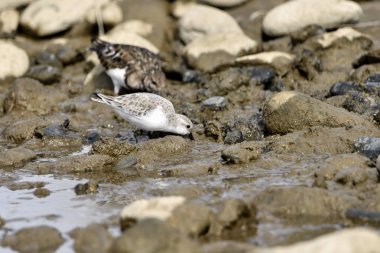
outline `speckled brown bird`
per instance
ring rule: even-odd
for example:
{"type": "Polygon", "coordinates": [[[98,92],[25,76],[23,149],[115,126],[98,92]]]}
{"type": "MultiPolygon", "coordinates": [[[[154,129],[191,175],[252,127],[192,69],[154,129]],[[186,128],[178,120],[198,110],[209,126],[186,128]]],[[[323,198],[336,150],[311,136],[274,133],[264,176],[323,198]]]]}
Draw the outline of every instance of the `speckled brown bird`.
{"type": "Polygon", "coordinates": [[[144,91],[156,93],[164,87],[166,79],[161,67],[161,61],[158,56],[147,49],[135,46],[123,44],[114,44],[98,39],[94,39],[90,48],[91,50],[96,52],[108,76],[112,79],[114,86],[114,93],[119,94],[121,87],[123,87],[131,91],[144,91]]]}

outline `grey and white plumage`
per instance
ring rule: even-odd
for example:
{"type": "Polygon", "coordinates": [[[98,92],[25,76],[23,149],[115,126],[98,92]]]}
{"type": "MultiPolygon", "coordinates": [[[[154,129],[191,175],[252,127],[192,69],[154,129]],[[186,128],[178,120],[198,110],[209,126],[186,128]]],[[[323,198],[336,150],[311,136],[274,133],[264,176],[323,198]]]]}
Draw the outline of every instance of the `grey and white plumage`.
{"type": "Polygon", "coordinates": [[[158,131],[169,132],[184,135],[190,134],[190,130],[193,126],[192,122],[186,116],[176,113],[173,104],[168,100],[158,95],[150,93],[134,93],[132,94],[112,97],[101,94],[95,94],[90,98],[94,101],[102,103],[111,106],[119,115],[132,124],[143,130],[150,131],[158,131]]]}
{"type": "Polygon", "coordinates": [[[118,95],[121,88],[122,87],[132,91],[147,91],[156,93],[164,87],[166,79],[162,69],[162,63],[158,56],[147,49],[131,45],[110,43],[99,39],[92,40],[91,48],[89,49],[96,52],[101,63],[105,69],[107,74],[111,78],[114,85],[114,93],[118,95]]]}

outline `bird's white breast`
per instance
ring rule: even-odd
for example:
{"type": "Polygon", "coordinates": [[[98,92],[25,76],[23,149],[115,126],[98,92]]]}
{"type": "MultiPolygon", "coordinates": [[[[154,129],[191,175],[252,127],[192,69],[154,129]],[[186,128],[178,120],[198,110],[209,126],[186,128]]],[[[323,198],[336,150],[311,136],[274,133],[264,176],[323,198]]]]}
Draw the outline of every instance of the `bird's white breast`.
{"type": "Polygon", "coordinates": [[[135,115],[131,115],[124,112],[125,111],[118,110],[118,113],[125,119],[139,128],[148,131],[167,131],[169,127],[168,125],[168,121],[166,115],[161,106],[158,106],[158,107],[154,109],[145,115],[140,117],[135,115]]]}
{"type": "Polygon", "coordinates": [[[113,83],[116,86],[123,87],[127,86],[125,84],[125,74],[126,69],[124,68],[113,68],[115,69],[110,69],[106,71],[107,75],[112,79],[113,83]]]}

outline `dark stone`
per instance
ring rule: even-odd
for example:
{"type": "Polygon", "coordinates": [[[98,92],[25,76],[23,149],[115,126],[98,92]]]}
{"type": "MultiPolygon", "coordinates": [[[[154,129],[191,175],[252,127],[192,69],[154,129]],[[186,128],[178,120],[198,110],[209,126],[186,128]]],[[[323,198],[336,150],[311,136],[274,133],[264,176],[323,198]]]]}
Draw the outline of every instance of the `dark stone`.
{"type": "Polygon", "coordinates": [[[241,131],[236,129],[234,129],[232,130],[227,132],[225,137],[224,139],[224,143],[227,144],[234,144],[239,143],[244,141],[243,135],[241,131]]]}
{"type": "Polygon", "coordinates": [[[352,91],[359,91],[360,89],[358,85],[356,83],[352,82],[336,82],[330,89],[330,96],[333,96],[344,95],[352,91]]]}
{"type": "Polygon", "coordinates": [[[378,73],[368,76],[364,82],[365,88],[367,92],[374,93],[378,95],[380,95],[380,73],[378,73]]]}
{"type": "Polygon", "coordinates": [[[363,155],[374,161],[376,160],[380,153],[380,138],[374,137],[370,137],[364,136],[366,137],[361,137],[357,140],[356,141],[354,145],[357,151],[363,155]]]}
{"type": "Polygon", "coordinates": [[[88,144],[92,144],[100,139],[100,136],[98,132],[91,132],[87,134],[85,138],[85,139],[87,143],[88,144]]]}
{"type": "Polygon", "coordinates": [[[47,226],[41,226],[24,228],[16,232],[15,234],[6,236],[2,242],[2,246],[11,247],[13,250],[24,253],[50,253],[55,252],[64,241],[61,235],[57,229],[47,226]]]}
{"type": "Polygon", "coordinates": [[[250,70],[250,74],[251,74],[249,83],[252,85],[263,85],[265,90],[270,89],[275,79],[276,75],[275,69],[274,71],[273,67],[267,66],[256,66],[258,67],[254,67],[250,70]]]}
{"type": "Polygon", "coordinates": [[[42,198],[46,197],[50,195],[51,191],[45,188],[37,188],[33,193],[36,197],[41,198],[42,198]]]}
{"type": "Polygon", "coordinates": [[[313,80],[323,69],[322,63],[320,59],[311,51],[307,49],[303,49],[301,53],[298,57],[296,67],[301,75],[305,77],[308,80],[313,80]]]}
{"type": "Polygon", "coordinates": [[[358,68],[362,66],[363,65],[371,64],[375,64],[380,63],[380,51],[378,48],[377,50],[373,50],[361,56],[355,61],[352,64],[354,68],[358,68]]]}
{"type": "Polygon", "coordinates": [[[62,68],[63,66],[59,59],[57,58],[55,54],[50,53],[46,51],[42,51],[38,53],[33,57],[33,58],[35,65],[44,65],[53,67],[62,68]]]}
{"type": "Polygon", "coordinates": [[[98,182],[94,181],[90,181],[83,184],[77,184],[74,189],[74,190],[77,195],[92,194],[97,193],[97,189],[99,185],[98,186],[98,182]]]}
{"type": "Polygon", "coordinates": [[[195,70],[188,70],[184,72],[182,78],[182,82],[187,83],[200,83],[204,81],[204,78],[200,72],[195,70]]]}
{"type": "Polygon", "coordinates": [[[345,214],[347,219],[348,219],[352,221],[356,224],[378,226],[380,225],[380,212],[358,209],[348,209],[346,213],[345,214]]]}
{"type": "Polygon", "coordinates": [[[291,41],[293,45],[294,46],[298,44],[300,44],[304,42],[308,39],[315,36],[322,34],[326,31],[325,30],[322,26],[314,24],[313,25],[309,25],[302,29],[298,31],[294,32],[290,34],[291,41]]]}
{"type": "Polygon", "coordinates": [[[343,107],[349,111],[355,112],[360,114],[371,113],[372,107],[372,102],[370,98],[366,93],[358,92],[354,92],[350,94],[350,95],[343,104],[343,107]]]}
{"type": "Polygon", "coordinates": [[[62,46],[58,48],[57,48],[55,53],[58,59],[65,65],[73,64],[84,59],[83,54],[82,54],[77,50],[74,49],[70,47],[66,47],[62,46]]]}
{"type": "Polygon", "coordinates": [[[63,69],[52,66],[46,65],[35,65],[30,68],[26,75],[27,76],[31,78],[35,79],[45,84],[51,84],[57,82],[61,79],[62,75],[62,70],[63,69]]]}

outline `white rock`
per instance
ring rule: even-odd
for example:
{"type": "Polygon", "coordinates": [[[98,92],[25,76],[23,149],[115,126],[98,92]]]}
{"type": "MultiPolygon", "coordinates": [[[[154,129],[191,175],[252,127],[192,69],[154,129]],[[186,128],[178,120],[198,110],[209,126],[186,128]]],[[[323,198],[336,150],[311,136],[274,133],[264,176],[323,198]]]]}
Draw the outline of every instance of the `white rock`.
{"type": "Polygon", "coordinates": [[[145,200],[138,200],[128,205],[122,210],[121,215],[121,219],[129,219],[140,220],[148,218],[154,218],[162,220],[165,220],[170,217],[174,209],[183,204],[187,200],[183,197],[179,196],[169,196],[167,197],[158,197],[150,199],[145,200]]]}
{"type": "Polygon", "coordinates": [[[34,0],[1,0],[0,3],[0,11],[3,10],[12,8],[16,8],[20,6],[26,5],[32,2],[34,0]]]}
{"type": "Polygon", "coordinates": [[[179,30],[181,39],[187,44],[196,39],[202,37],[206,35],[215,34],[228,33],[239,34],[237,33],[243,34],[243,32],[237,23],[232,16],[225,12],[216,8],[200,5],[192,6],[188,8],[181,18],[179,22],[179,30]]]}
{"type": "Polygon", "coordinates": [[[350,229],[346,229],[317,237],[317,238],[307,241],[301,242],[286,246],[282,246],[265,249],[255,249],[254,253],[299,253],[299,252],[316,253],[380,253],[380,236],[376,231],[365,228],[354,228],[350,229]]]}
{"type": "Polygon", "coordinates": [[[2,11],[0,14],[0,23],[2,24],[0,30],[1,28],[0,32],[3,34],[10,34],[14,33],[17,29],[19,21],[19,13],[14,9],[9,9],[2,11]]]}
{"type": "Polygon", "coordinates": [[[295,56],[284,52],[274,51],[270,51],[272,52],[264,52],[256,54],[243,56],[236,59],[236,62],[249,63],[256,63],[254,62],[271,64],[276,66],[279,65],[288,65],[292,64],[295,58],[295,56]]]}
{"type": "MultiPolygon", "coordinates": [[[[103,24],[110,25],[115,25],[121,22],[123,18],[123,14],[121,9],[119,5],[114,2],[109,2],[111,3],[107,3],[100,8],[100,16],[102,20],[103,24]]],[[[97,23],[96,14],[96,10],[95,8],[91,8],[89,12],[87,13],[86,18],[87,21],[92,24],[96,24],[97,23]]]]}
{"type": "Polygon", "coordinates": [[[130,33],[134,33],[141,36],[147,36],[151,34],[153,30],[153,25],[139,20],[129,20],[127,21],[122,23],[113,28],[110,32],[111,33],[126,33],[124,32],[130,33]]]}
{"type": "Polygon", "coordinates": [[[340,24],[344,23],[357,22],[362,14],[361,6],[351,1],[341,0],[293,0],[280,5],[274,8],[268,12],[263,21],[263,29],[266,34],[272,36],[278,36],[291,33],[312,24],[317,24],[327,28],[333,28],[340,24]]]}
{"type": "Polygon", "coordinates": [[[248,0],[202,0],[200,1],[210,5],[217,7],[231,7],[239,5],[247,1],[248,0]]]}
{"type": "Polygon", "coordinates": [[[21,16],[21,24],[26,28],[38,36],[44,36],[53,34],[65,30],[74,24],[84,19],[87,12],[91,10],[91,8],[95,8],[95,3],[101,6],[109,0],[83,0],[79,1],[75,0],[38,0],[32,2],[23,12],[21,16]]]}
{"type": "Polygon", "coordinates": [[[324,48],[326,48],[333,44],[336,40],[341,38],[345,38],[351,41],[357,38],[364,37],[369,39],[369,37],[357,31],[350,27],[344,27],[346,28],[341,28],[333,32],[323,34],[320,39],[316,41],[324,48]]]}
{"type": "Polygon", "coordinates": [[[189,2],[177,1],[173,3],[171,10],[172,15],[177,18],[179,18],[181,17],[193,7],[199,6],[200,5],[196,3],[191,1],[189,2]]]}
{"type": "Polygon", "coordinates": [[[10,42],[4,40],[0,40],[0,79],[3,79],[7,77],[19,77],[26,73],[29,67],[29,60],[28,56],[24,50],[16,46],[10,42]]]}
{"type": "MultiPolygon", "coordinates": [[[[198,38],[199,39],[194,40],[185,47],[185,53],[188,63],[194,67],[207,71],[212,70],[213,67],[218,67],[215,65],[210,69],[209,67],[200,65],[198,61],[201,57],[203,55],[214,53],[218,52],[223,51],[232,56],[237,56],[256,49],[258,43],[256,42],[245,35],[241,33],[234,34],[232,33],[220,33],[218,34],[212,34],[198,38]]],[[[222,65],[225,62],[221,62],[222,65]]]]}

